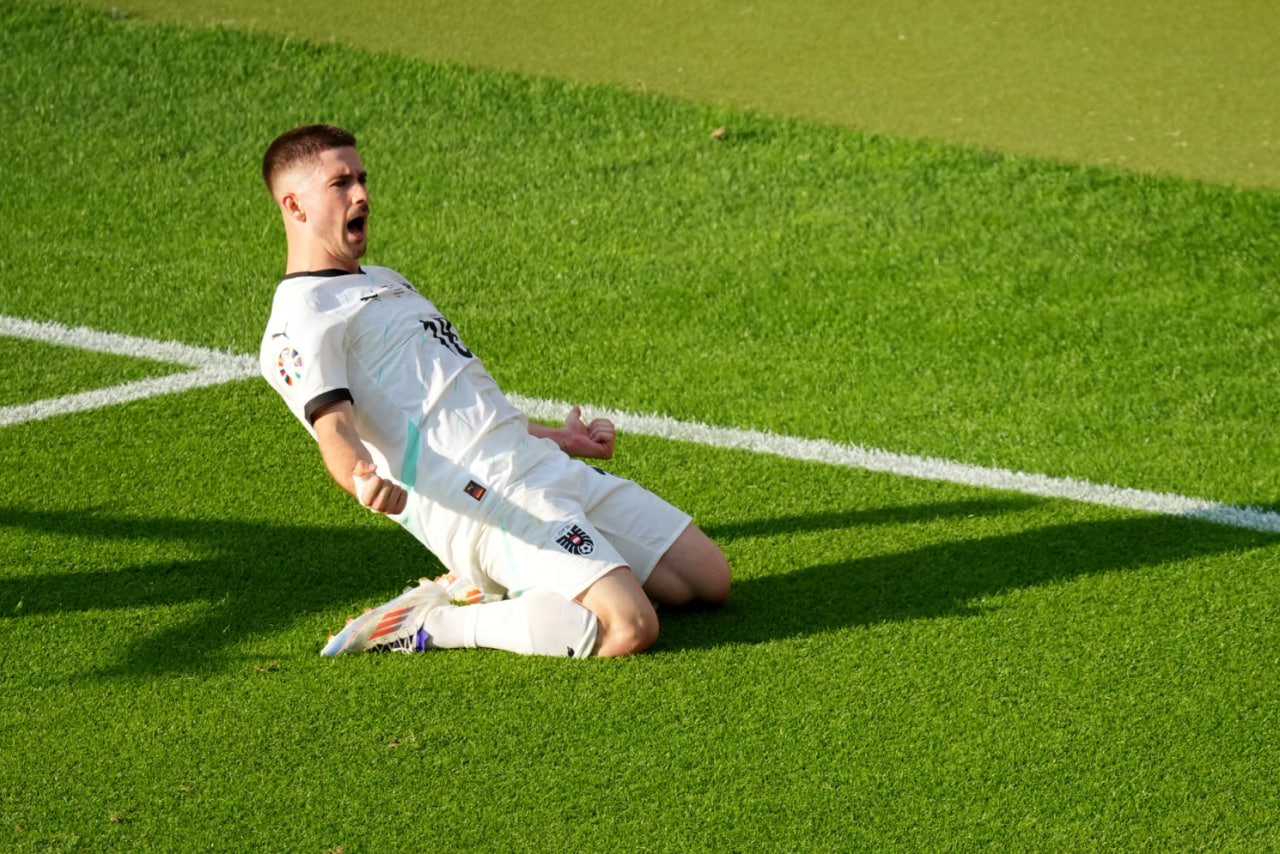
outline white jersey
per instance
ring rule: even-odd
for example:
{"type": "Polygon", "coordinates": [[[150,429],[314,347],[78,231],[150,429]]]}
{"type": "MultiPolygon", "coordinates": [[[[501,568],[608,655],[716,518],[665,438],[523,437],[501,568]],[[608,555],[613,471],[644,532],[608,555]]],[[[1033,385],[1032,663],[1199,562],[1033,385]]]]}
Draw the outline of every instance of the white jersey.
{"type": "Polygon", "coordinates": [[[514,407],[436,307],[394,270],[370,266],[355,274],[338,271],[292,275],[279,284],[260,350],[260,371],[314,438],[313,415],[327,404],[351,400],[359,436],[383,476],[391,477],[409,489],[407,508],[396,520],[452,570],[497,593],[550,588],[571,599],[614,567],[629,566],[641,583],[690,520],[688,516],[632,482],[570,459],[551,441],[530,436],[526,415],[514,407]]]}
{"type": "Polygon", "coordinates": [[[370,266],[355,274],[336,272],[287,276],[278,287],[260,352],[260,370],[314,438],[313,416],[324,405],[343,400],[353,401],[358,432],[382,474],[438,500],[453,499],[474,480],[482,490],[504,483],[555,450],[554,444],[530,437],[526,415],[510,404],[481,363],[464,344],[448,320],[402,276],[389,268],[370,266]],[[522,450],[518,464],[514,451],[522,450]]]}

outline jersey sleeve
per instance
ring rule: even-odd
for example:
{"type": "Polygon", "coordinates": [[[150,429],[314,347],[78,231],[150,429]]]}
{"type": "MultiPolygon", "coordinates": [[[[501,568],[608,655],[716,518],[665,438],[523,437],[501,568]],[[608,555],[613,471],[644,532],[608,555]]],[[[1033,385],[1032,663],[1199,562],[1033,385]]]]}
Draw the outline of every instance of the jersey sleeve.
{"type": "Polygon", "coordinates": [[[347,319],[342,312],[315,310],[304,300],[293,295],[279,294],[260,351],[260,368],[264,376],[306,428],[311,431],[315,412],[328,404],[353,399],[348,384],[344,340],[347,319]]]}

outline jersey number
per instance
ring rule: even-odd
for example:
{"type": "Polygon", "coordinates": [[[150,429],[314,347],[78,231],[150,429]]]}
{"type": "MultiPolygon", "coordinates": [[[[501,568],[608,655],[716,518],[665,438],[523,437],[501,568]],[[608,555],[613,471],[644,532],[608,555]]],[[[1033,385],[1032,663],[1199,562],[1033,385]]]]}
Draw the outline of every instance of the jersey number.
{"type": "Polygon", "coordinates": [[[465,358],[470,358],[474,355],[462,342],[449,321],[442,317],[438,317],[420,321],[425,331],[431,334],[439,343],[458,355],[465,358]]]}

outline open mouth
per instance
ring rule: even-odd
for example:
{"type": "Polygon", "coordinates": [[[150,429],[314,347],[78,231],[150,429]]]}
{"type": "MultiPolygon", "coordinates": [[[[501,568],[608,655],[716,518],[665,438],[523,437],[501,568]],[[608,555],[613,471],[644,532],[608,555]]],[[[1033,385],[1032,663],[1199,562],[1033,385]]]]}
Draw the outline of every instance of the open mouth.
{"type": "Polygon", "coordinates": [[[367,216],[359,216],[348,221],[347,226],[348,235],[354,239],[364,239],[366,236],[367,216]]]}

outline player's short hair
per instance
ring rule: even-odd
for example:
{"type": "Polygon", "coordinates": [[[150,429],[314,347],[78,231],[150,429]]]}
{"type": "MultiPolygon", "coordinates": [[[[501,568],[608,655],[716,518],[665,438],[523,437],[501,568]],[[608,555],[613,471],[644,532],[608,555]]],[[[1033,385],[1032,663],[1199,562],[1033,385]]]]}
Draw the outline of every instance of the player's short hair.
{"type": "Polygon", "coordinates": [[[272,142],[265,152],[262,165],[262,176],[268,190],[274,195],[274,184],[278,176],[297,165],[318,161],[323,152],[332,149],[357,146],[354,134],[339,127],[323,124],[314,124],[295,128],[280,135],[272,142]]]}

